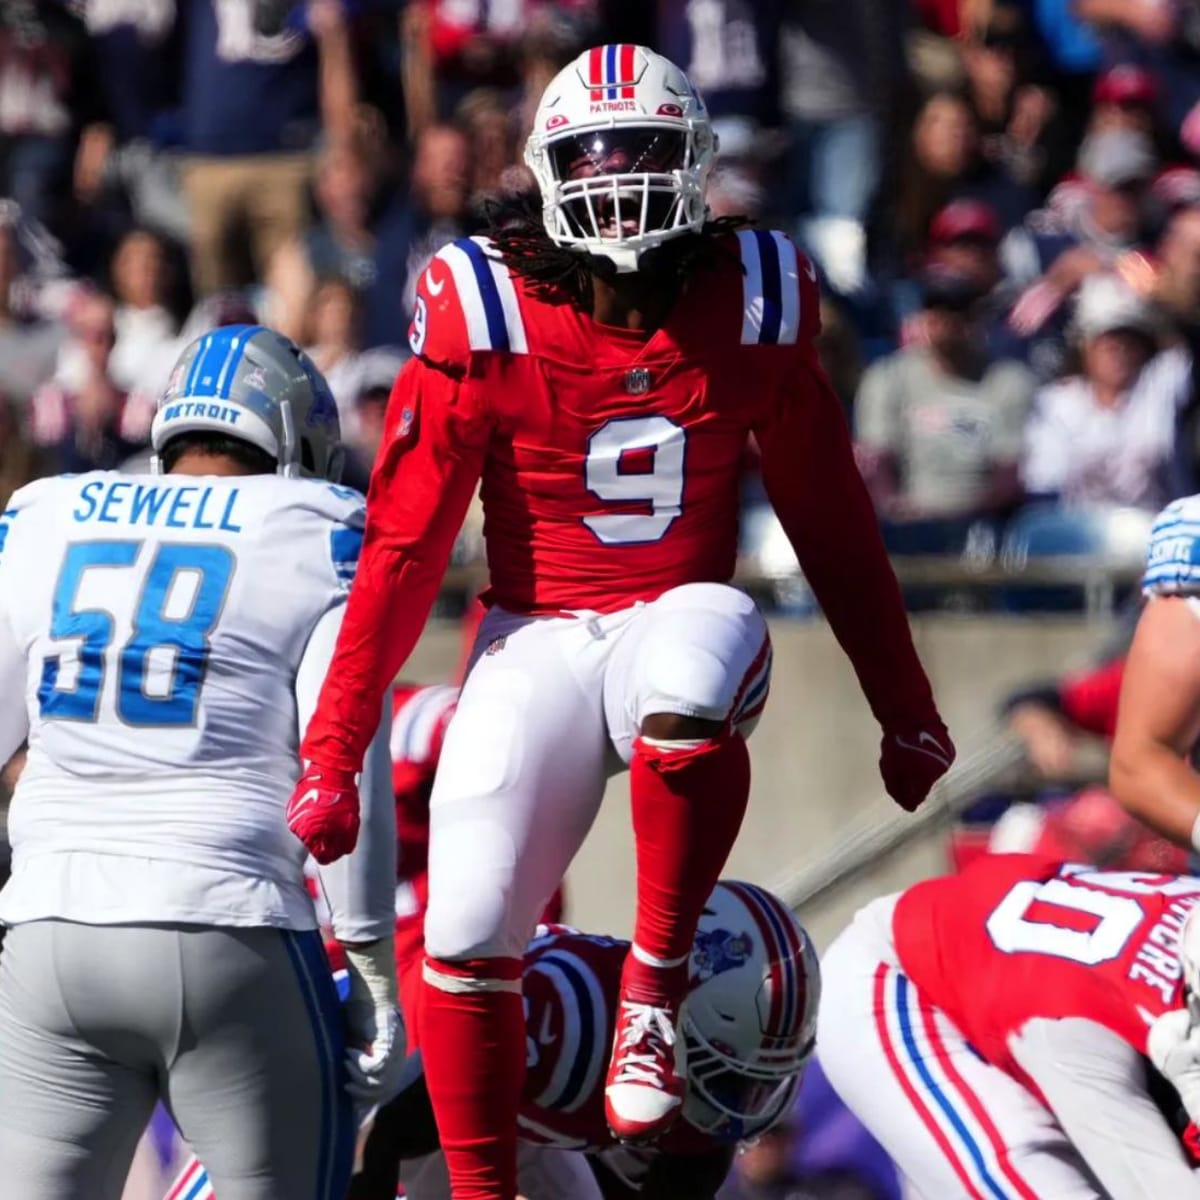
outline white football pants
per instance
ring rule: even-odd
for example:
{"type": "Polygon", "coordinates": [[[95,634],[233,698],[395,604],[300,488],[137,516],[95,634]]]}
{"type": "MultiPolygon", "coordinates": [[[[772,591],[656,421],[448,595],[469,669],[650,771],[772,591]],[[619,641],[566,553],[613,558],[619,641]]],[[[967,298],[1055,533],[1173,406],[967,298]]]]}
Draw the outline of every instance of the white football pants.
{"type": "Polygon", "coordinates": [[[770,678],[770,643],[765,623],[750,597],[730,586],[706,583],[673,588],[655,601],[613,613],[534,617],[492,610],[482,624],[455,717],[449,725],[431,799],[428,910],[425,929],[427,953],[439,959],[519,958],[545,905],[589,831],[599,807],[613,755],[627,765],[643,718],[665,712],[724,722],[748,734],[765,702],[770,678]]]}
{"type": "Polygon", "coordinates": [[[925,1200],[1105,1200],[1105,1195],[1051,1113],[1034,1096],[1004,1072],[982,1060],[948,1018],[924,999],[899,967],[892,934],[892,917],[898,896],[888,896],[864,907],[821,959],[822,985],[816,1051],[830,1082],[925,1200]]]}

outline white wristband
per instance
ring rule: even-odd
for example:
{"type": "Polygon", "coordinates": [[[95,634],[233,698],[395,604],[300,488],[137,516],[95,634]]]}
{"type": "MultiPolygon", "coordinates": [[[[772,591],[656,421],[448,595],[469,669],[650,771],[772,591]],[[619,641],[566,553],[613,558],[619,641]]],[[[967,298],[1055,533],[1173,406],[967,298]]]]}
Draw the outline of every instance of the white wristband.
{"type": "Polygon", "coordinates": [[[1198,813],[1191,829],[1191,844],[1197,853],[1200,853],[1200,813],[1198,813]]]}

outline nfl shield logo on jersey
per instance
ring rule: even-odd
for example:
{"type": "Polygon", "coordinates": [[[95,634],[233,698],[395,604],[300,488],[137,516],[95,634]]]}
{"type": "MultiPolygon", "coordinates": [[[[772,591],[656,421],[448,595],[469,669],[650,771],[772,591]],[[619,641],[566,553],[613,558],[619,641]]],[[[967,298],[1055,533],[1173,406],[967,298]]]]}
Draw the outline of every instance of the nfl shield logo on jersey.
{"type": "Polygon", "coordinates": [[[650,390],[652,379],[649,369],[639,367],[630,370],[625,374],[624,387],[628,394],[635,395],[644,395],[650,390]]]}

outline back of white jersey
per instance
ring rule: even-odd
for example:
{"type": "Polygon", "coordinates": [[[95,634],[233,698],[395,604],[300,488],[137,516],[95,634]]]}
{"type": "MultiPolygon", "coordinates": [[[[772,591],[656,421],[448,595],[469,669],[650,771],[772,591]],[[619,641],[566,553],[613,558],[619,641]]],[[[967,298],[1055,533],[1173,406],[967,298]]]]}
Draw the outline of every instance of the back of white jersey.
{"type": "Polygon", "coordinates": [[[0,531],[0,602],[25,657],[30,754],[11,809],[14,879],[0,899],[0,919],[12,922],[50,915],[89,921],[162,920],[311,927],[311,907],[303,890],[301,845],[285,827],[284,804],[297,773],[298,728],[295,689],[298,668],[317,621],[344,601],[361,545],[364,509],[359,493],[320,482],[276,477],[155,477],[95,473],[39,481],[14,496],[0,531]]]}

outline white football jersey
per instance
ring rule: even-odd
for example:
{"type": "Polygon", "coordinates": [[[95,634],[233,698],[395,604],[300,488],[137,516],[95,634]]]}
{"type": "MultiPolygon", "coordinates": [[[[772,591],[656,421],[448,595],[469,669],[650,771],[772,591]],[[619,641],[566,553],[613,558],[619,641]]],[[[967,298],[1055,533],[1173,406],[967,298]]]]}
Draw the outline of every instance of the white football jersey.
{"type": "MultiPolygon", "coordinates": [[[[302,879],[303,847],[285,826],[285,805],[298,772],[297,682],[310,641],[333,644],[313,631],[340,616],[361,546],[365,507],[360,493],[320,481],[264,476],[235,477],[141,476],[96,472],[37,481],[15,494],[0,522],[0,611],[22,656],[30,753],[11,806],[9,830],[14,852],[13,877],[0,896],[0,920],[10,923],[54,917],[91,923],[159,921],[314,928],[314,913],[302,879]]],[[[20,704],[19,696],[0,690],[0,707],[20,704]]]]}

